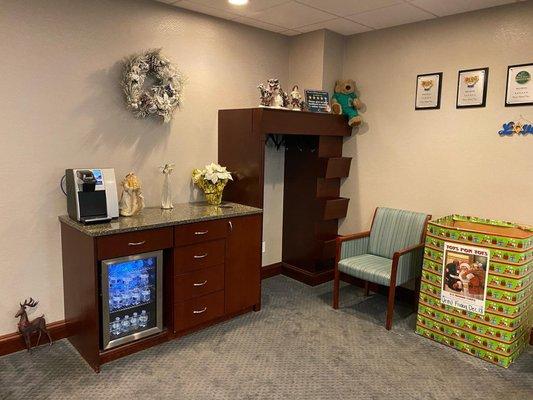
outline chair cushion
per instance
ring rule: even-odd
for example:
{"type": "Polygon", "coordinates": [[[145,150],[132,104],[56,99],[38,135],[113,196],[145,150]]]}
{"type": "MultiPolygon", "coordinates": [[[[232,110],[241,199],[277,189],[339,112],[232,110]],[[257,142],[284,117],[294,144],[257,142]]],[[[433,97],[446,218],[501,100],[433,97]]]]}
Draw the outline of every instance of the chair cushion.
{"type": "Polygon", "coordinates": [[[340,260],[338,265],[340,271],[345,273],[351,276],[382,285],[389,286],[390,284],[390,279],[392,264],[392,260],[390,259],[370,254],[362,254],[364,255],[355,256],[340,260]]]}
{"type": "Polygon", "coordinates": [[[371,231],[368,248],[368,253],[383,257],[392,259],[394,252],[413,245],[420,243],[425,221],[427,214],[381,207],[377,209],[371,231]]]}

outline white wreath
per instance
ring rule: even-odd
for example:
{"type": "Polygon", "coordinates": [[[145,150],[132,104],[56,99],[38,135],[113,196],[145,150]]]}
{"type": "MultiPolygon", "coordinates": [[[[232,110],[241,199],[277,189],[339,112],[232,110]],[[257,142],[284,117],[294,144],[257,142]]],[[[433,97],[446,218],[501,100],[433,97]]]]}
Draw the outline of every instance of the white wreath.
{"type": "Polygon", "coordinates": [[[182,89],[184,82],[184,78],[175,66],[167,59],[160,54],[161,49],[153,49],[132,56],[125,61],[124,69],[122,79],[122,86],[125,96],[127,106],[137,118],[144,118],[150,115],[158,115],[162,117],[164,122],[169,122],[174,111],[182,105],[182,89]],[[155,83],[148,88],[143,89],[143,84],[148,76],[154,79],[155,83]]]}

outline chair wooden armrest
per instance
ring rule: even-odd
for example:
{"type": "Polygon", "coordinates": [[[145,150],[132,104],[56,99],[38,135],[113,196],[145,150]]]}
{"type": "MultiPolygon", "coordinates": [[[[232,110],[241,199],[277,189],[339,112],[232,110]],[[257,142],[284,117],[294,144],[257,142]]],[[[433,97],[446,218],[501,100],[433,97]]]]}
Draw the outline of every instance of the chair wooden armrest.
{"type": "Polygon", "coordinates": [[[397,251],[393,254],[393,262],[396,258],[396,260],[400,259],[398,258],[403,255],[413,251],[424,247],[425,243],[419,243],[419,244],[408,247],[405,248],[397,251]]]}
{"type": "Polygon", "coordinates": [[[412,246],[396,251],[393,255],[390,284],[395,286],[396,281],[397,267],[398,269],[399,260],[401,256],[416,250],[424,247],[425,243],[419,243],[419,244],[412,246]]]}
{"type": "Polygon", "coordinates": [[[370,235],[370,231],[365,231],[357,233],[348,235],[341,236],[338,236],[336,239],[337,244],[341,244],[343,242],[358,239],[365,237],[370,235]]]}

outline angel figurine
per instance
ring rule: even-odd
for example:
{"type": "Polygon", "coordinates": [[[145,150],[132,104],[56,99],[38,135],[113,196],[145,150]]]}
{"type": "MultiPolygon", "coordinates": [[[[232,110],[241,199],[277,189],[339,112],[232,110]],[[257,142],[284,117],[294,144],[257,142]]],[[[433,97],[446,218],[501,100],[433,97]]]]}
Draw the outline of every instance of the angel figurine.
{"type": "Polygon", "coordinates": [[[123,190],[121,197],[120,204],[120,216],[132,216],[137,214],[143,209],[145,205],[140,182],[136,175],[132,171],[125,176],[121,183],[123,190]]]}
{"type": "Polygon", "coordinates": [[[173,163],[167,163],[163,166],[158,167],[164,176],[163,189],[162,191],[161,206],[162,209],[173,209],[172,196],[170,182],[170,175],[173,171],[175,164],[173,163]]]}

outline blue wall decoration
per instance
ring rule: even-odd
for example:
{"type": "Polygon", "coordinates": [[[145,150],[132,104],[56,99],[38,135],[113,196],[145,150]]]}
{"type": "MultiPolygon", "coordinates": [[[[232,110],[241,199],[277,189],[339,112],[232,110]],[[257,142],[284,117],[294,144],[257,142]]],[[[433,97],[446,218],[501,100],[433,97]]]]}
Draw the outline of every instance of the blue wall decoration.
{"type": "Polygon", "coordinates": [[[525,136],[529,134],[533,135],[533,124],[529,123],[525,123],[510,121],[502,125],[502,129],[498,132],[500,136],[505,136],[520,135],[525,136]]]}

